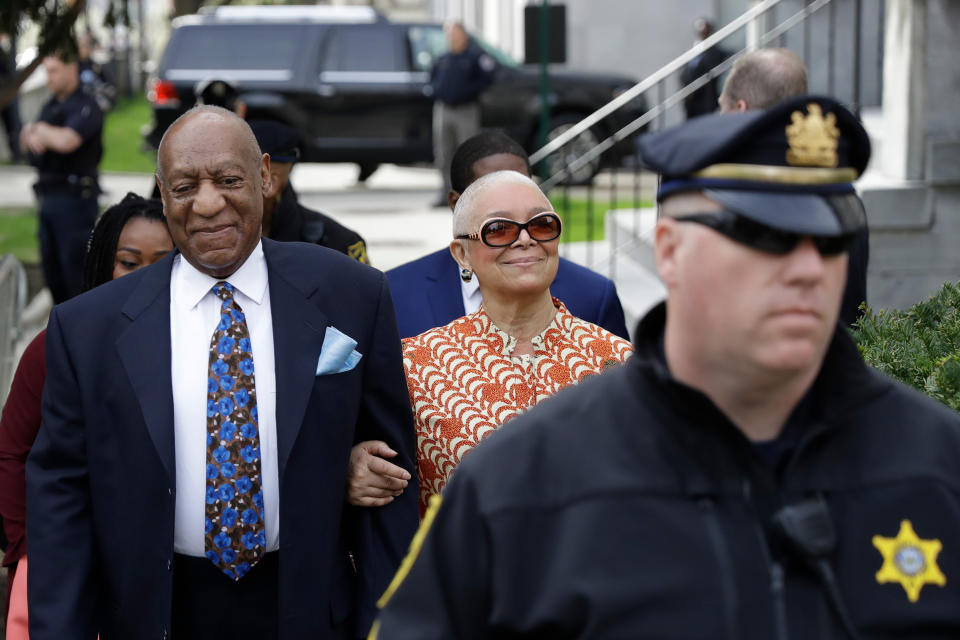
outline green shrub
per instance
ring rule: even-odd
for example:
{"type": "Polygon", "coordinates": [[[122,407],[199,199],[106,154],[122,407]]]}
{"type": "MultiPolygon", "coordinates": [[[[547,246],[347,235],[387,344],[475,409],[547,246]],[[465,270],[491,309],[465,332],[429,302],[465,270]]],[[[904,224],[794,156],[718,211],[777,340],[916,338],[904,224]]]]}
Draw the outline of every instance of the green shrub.
{"type": "Polygon", "coordinates": [[[874,311],[868,308],[853,330],[853,335],[861,353],[868,364],[920,390],[955,410],[960,412],[960,285],[948,282],[928,300],[917,304],[908,311],[892,310],[874,311]]]}

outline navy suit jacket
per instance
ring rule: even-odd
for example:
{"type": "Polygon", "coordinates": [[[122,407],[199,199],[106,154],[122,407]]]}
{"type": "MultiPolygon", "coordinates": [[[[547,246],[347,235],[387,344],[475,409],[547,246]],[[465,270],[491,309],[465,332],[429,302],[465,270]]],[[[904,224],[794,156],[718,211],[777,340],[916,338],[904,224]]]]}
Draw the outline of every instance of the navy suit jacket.
{"type": "MultiPolygon", "coordinates": [[[[446,248],[390,270],[386,273],[395,305],[399,333],[402,338],[414,336],[432,328],[445,325],[465,314],[460,279],[460,268],[446,248]]],[[[613,281],[564,258],[560,258],[557,274],[550,288],[551,294],[562,301],[573,315],[599,326],[614,334],[629,340],[623,310],[613,281]]]]}
{"type": "MultiPolygon", "coordinates": [[[[43,399],[43,425],[27,463],[30,625],[34,640],[165,638],[170,628],[176,475],[170,341],[170,257],[57,306],[51,314],[47,336],[48,373],[43,399]]],[[[263,238],[271,299],[276,372],[276,412],[280,492],[279,638],[328,638],[340,633],[364,635],[374,614],[375,601],[390,581],[417,527],[415,437],[391,300],[383,274],[332,250],[302,243],[277,243],[263,238]],[[400,454],[395,460],[414,477],[402,496],[378,510],[346,507],[344,495],[350,449],[355,442],[381,438],[400,454]],[[315,376],[316,366],[328,325],[356,339],[363,359],[349,372],[315,376]],[[350,565],[348,550],[356,555],[357,574],[350,565]]]]}

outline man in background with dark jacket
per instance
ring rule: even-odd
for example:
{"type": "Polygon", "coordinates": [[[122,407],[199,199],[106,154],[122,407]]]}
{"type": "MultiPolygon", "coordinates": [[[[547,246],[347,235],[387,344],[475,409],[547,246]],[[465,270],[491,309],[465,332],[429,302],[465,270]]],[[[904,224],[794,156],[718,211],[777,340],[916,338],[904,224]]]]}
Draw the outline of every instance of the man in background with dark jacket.
{"type": "MultiPolygon", "coordinates": [[[[684,98],[684,109],[688,119],[716,111],[718,106],[719,88],[719,78],[715,77],[707,81],[705,85],[699,88],[684,98]]],[[[711,70],[726,59],[729,54],[717,46],[708,49],[690,61],[681,71],[681,86],[685,86],[711,70]]],[[[714,29],[711,21],[701,17],[694,20],[694,29],[696,36],[696,44],[704,40],[713,34],[714,29]]]]}
{"type": "Polygon", "coordinates": [[[479,99],[481,93],[492,83],[496,64],[494,59],[473,43],[462,24],[456,22],[445,25],[450,51],[436,60],[431,71],[430,84],[434,96],[433,128],[434,160],[444,182],[434,206],[442,207],[447,205],[447,195],[450,189],[449,176],[450,162],[455,151],[460,144],[479,130],[481,122],[479,99]]]}
{"type": "Polygon", "coordinates": [[[345,254],[364,264],[370,264],[365,243],[359,234],[341,224],[328,215],[309,209],[300,204],[296,193],[290,183],[290,174],[299,154],[299,136],[295,129],[279,122],[262,120],[249,122],[262,152],[271,155],[271,185],[264,197],[263,236],[280,241],[301,241],[327,247],[345,254]]]}

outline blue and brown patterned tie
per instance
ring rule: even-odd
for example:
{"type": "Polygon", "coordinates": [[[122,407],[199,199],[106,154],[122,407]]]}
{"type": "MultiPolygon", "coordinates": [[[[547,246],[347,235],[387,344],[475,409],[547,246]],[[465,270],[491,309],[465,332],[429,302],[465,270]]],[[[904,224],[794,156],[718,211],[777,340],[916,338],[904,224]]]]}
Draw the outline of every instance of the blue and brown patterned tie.
{"type": "Polygon", "coordinates": [[[206,557],[230,578],[238,580],[248,572],[263,555],[265,548],[264,507],[261,486],[261,464],[253,357],[249,332],[242,309],[234,299],[235,288],[227,282],[218,282],[213,288],[214,293],[222,300],[219,323],[211,338],[208,373],[205,544],[206,557]]]}

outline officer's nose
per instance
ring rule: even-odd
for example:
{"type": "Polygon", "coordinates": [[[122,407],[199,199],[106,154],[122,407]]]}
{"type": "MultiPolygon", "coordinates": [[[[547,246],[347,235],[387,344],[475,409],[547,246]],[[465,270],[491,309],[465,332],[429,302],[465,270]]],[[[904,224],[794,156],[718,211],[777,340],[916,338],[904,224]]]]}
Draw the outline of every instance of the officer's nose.
{"type": "Polygon", "coordinates": [[[193,203],[193,209],[197,214],[205,216],[213,216],[220,212],[224,207],[225,201],[220,191],[210,181],[202,180],[199,185],[193,203]]]}
{"type": "Polygon", "coordinates": [[[801,238],[795,248],[788,255],[789,264],[787,270],[790,279],[808,283],[819,281],[825,275],[825,260],[810,237],[806,236],[801,238]]]}

